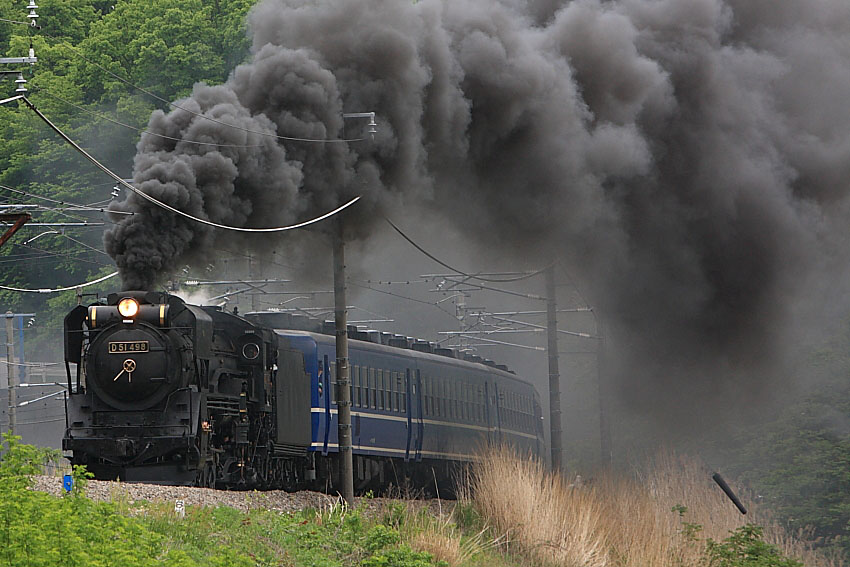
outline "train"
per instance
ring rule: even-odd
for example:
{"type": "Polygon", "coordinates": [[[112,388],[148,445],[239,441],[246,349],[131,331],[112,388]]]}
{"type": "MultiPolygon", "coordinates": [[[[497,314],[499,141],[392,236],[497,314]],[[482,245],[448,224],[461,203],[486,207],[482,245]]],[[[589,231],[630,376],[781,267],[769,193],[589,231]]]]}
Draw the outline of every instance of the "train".
{"type": "MultiPolygon", "coordinates": [[[[333,325],[283,312],[231,313],[219,307],[191,305],[175,294],[153,291],[116,292],[92,304],[75,306],[64,319],[64,347],[67,378],[66,425],[62,446],[72,465],[83,465],[98,479],[235,489],[336,490],[341,486],[335,382],[335,339],[333,325]]],[[[356,491],[449,486],[460,469],[495,444],[510,444],[523,453],[542,456],[544,445],[541,403],[535,387],[501,365],[408,337],[348,327],[354,480],[356,491]]]]}

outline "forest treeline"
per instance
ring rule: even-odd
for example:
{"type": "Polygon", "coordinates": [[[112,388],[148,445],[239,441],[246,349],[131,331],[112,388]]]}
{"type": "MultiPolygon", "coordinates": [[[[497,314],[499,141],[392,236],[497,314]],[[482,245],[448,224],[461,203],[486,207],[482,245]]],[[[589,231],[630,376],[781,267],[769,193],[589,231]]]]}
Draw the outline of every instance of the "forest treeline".
{"type": "MultiPolygon", "coordinates": [[[[244,21],[252,0],[110,0],[45,0],[38,3],[38,29],[26,25],[26,2],[19,1],[0,4],[0,55],[7,57],[25,57],[32,46],[39,63],[33,65],[4,65],[2,71],[20,71],[26,81],[27,98],[56,125],[117,174],[130,178],[135,147],[153,109],[168,110],[168,102],[189,94],[195,82],[220,83],[247,54],[249,43],[244,21]]],[[[0,105],[0,195],[3,204],[35,204],[51,209],[34,213],[32,223],[110,223],[106,214],[59,210],[58,201],[102,207],[109,204],[116,183],[81,157],[20,101],[0,105]],[[49,201],[31,195],[54,199],[49,201]]],[[[0,285],[25,289],[44,289],[74,285],[114,272],[114,265],[102,246],[103,226],[54,228],[29,225],[0,249],[0,285]]],[[[66,309],[76,301],[75,293],[37,294],[0,290],[0,302],[6,309],[39,314],[27,330],[28,350],[55,357],[62,351],[55,338],[66,309]]],[[[15,96],[18,74],[0,74],[0,99],[15,96]]],[[[114,289],[118,280],[110,280],[85,292],[114,289]]]]}

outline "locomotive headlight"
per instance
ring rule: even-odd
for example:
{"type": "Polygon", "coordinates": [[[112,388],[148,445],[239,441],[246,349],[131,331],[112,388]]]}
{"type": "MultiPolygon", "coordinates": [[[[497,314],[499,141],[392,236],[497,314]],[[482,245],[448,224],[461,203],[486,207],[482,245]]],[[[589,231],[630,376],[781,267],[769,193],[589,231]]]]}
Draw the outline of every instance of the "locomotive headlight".
{"type": "Polygon", "coordinates": [[[119,302],[118,306],[118,310],[121,316],[125,318],[131,318],[137,315],[139,311],[139,303],[135,300],[131,298],[124,298],[119,302]]]}

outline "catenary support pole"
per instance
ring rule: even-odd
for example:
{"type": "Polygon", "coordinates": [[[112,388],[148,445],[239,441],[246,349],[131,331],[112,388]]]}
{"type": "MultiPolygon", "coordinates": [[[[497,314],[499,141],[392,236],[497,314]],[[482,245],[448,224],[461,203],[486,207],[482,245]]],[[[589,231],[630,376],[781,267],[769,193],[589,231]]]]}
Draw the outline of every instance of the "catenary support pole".
{"type": "Polygon", "coordinates": [[[548,351],[549,381],[550,415],[550,433],[551,461],[553,470],[560,471],[562,467],[562,436],[559,363],[557,332],[555,270],[554,263],[546,269],[547,325],[548,351]]]}
{"type": "Polygon", "coordinates": [[[599,337],[597,355],[597,375],[599,394],[599,410],[601,465],[610,466],[613,462],[613,451],[609,403],[610,405],[611,394],[606,365],[606,348],[605,331],[601,315],[597,315],[597,333],[599,337]]]}
{"type": "Polygon", "coordinates": [[[16,423],[16,410],[17,402],[16,397],[14,365],[14,346],[13,342],[14,338],[13,321],[14,314],[10,311],[6,311],[6,343],[7,373],[8,409],[9,419],[8,432],[15,435],[16,423]]]}
{"type": "Polygon", "coordinates": [[[351,416],[351,399],[349,371],[345,271],[343,223],[339,218],[336,223],[336,232],[333,237],[333,248],[336,348],[336,391],[338,414],[338,432],[341,486],[343,498],[350,507],[354,503],[351,416]]]}

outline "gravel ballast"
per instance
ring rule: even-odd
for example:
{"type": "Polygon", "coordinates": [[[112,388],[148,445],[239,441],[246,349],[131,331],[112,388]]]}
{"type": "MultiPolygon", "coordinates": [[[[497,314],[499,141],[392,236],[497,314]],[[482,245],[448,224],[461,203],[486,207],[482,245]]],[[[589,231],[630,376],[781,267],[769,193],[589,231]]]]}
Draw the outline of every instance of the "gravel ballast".
{"type": "MultiPolygon", "coordinates": [[[[245,511],[252,509],[263,509],[287,513],[310,509],[324,509],[339,503],[340,497],[312,491],[286,492],[281,490],[261,491],[236,491],[216,490],[205,488],[89,480],[85,490],[86,496],[97,501],[125,501],[132,504],[138,501],[157,501],[174,502],[181,499],[185,506],[226,506],[245,511]]],[[[33,489],[57,496],[63,495],[63,478],[55,476],[35,476],[33,480],[33,489]]],[[[438,516],[451,513],[455,502],[435,500],[404,500],[405,506],[420,509],[427,506],[438,516]]],[[[400,501],[381,498],[355,498],[355,506],[368,515],[379,512],[391,501],[400,501]]]]}
{"type": "MultiPolygon", "coordinates": [[[[85,492],[88,497],[98,501],[123,500],[133,502],[141,500],[150,501],[172,501],[183,500],[185,506],[227,506],[245,511],[256,508],[273,510],[283,512],[291,512],[311,508],[325,508],[337,502],[338,498],[317,492],[303,491],[291,493],[279,490],[269,491],[229,491],[183,486],[172,486],[108,481],[88,480],[85,492]]],[[[64,492],[62,477],[38,476],[33,479],[33,489],[59,496],[64,492]]]]}

